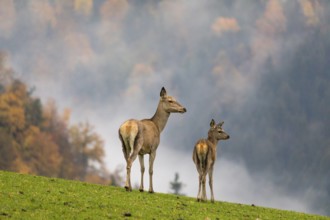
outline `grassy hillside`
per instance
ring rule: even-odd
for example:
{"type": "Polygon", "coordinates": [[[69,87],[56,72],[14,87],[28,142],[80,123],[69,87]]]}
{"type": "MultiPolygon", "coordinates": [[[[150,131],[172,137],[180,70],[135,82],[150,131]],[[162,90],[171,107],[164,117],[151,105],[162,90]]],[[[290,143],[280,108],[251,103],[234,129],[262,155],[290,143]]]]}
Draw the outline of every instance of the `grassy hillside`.
{"type": "Polygon", "coordinates": [[[210,203],[197,203],[194,198],[156,193],[157,194],[142,193],[135,191],[128,193],[122,188],[89,184],[80,182],[26,175],[0,171],[0,219],[112,219],[203,219],[231,219],[229,220],[237,219],[241,220],[250,219],[256,220],[275,219],[309,219],[330,219],[326,217],[259,207],[222,202],[210,203]]]}

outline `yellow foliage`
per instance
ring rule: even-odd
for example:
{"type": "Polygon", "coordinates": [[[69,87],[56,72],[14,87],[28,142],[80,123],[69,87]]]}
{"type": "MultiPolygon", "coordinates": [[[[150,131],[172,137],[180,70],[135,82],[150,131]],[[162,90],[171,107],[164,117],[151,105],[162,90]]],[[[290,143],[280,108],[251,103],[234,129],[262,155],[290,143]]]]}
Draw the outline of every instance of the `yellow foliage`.
{"type": "Polygon", "coordinates": [[[56,105],[54,100],[51,99],[47,101],[46,105],[44,105],[43,112],[43,126],[44,128],[48,128],[52,127],[54,123],[57,119],[58,117],[57,112],[56,105]]]}
{"type": "Polygon", "coordinates": [[[90,15],[92,11],[93,7],[93,0],[75,0],[74,3],[74,7],[75,11],[76,11],[84,15],[90,15]]]}
{"type": "Polygon", "coordinates": [[[14,166],[12,167],[15,167],[15,171],[20,173],[27,174],[33,174],[32,170],[31,169],[28,164],[27,164],[23,161],[21,157],[19,157],[13,162],[14,166]]]}
{"type": "Polygon", "coordinates": [[[68,125],[70,120],[71,114],[71,110],[69,108],[65,108],[62,114],[61,118],[63,122],[67,125],[68,125]]]}
{"type": "Polygon", "coordinates": [[[13,93],[17,98],[23,102],[28,98],[26,85],[20,81],[18,80],[14,80],[12,84],[8,87],[8,92],[13,93]]]}
{"type": "Polygon", "coordinates": [[[127,0],[108,0],[104,2],[101,8],[101,14],[104,19],[109,19],[113,20],[118,21],[122,20],[125,16],[127,12],[129,4],[128,4],[127,0]]]}
{"type": "Polygon", "coordinates": [[[0,97],[0,106],[8,108],[8,109],[13,106],[18,107],[22,107],[23,105],[23,101],[13,93],[11,92],[6,92],[8,93],[1,94],[0,97]]]}
{"type": "Polygon", "coordinates": [[[104,144],[100,137],[93,131],[93,127],[88,123],[80,123],[80,124],[72,126],[70,129],[70,135],[71,143],[73,147],[76,151],[81,153],[85,155],[90,159],[102,163],[102,159],[104,155],[104,144]]]}
{"type": "Polygon", "coordinates": [[[16,14],[15,5],[13,0],[9,0],[5,1],[1,1],[0,14],[0,37],[2,36],[8,38],[10,37],[14,28],[16,20],[16,14]]]}
{"type": "Polygon", "coordinates": [[[314,6],[310,0],[300,0],[300,4],[304,15],[306,18],[306,24],[310,26],[314,26],[318,24],[319,24],[320,21],[318,16],[316,12],[316,10],[319,6],[316,1],[314,6]]]}
{"type": "Polygon", "coordinates": [[[60,166],[62,160],[62,156],[60,155],[59,148],[53,141],[50,135],[46,133],[40,132],[37,128],[32,128],[27,132],[27,136],[25,142],[25,146],[24,159],[34,173],[43,175],[55,177],[59,176],[60,166]]]}
{"type": "Polygon", "coordinates": [[[39,99],[33,98],[27,90],[27,85],[11,76],[11,69],[4,65],[4,55],[0,53],[0,118],[0,168],[3,169],[23,173],[82,180],[87,179],[91,182],[105,184],[109,183],[108,175],[104,175],[103,171],[92,167],[91,162],[102,166],[104,153],[103,140],[93,131],[93,127],[88,123],[81,124],[72,127],[69,134],[68,126],[71,113],[70,109],[65,109],[61,115],[58,115],[56,106],[53,100],[48,101],[46,105],[42,105],[39,99]]]}
{"type": "Polygon", "coordinates": [[[226,32],[237,32],[240,30],[240,26],[238,24],[236,19],[234,18],[230,18],[220,17],[215,20],[216,21],[212,24],[211,28],[213,32],[219,35],[226,32]]]}
{"type": "Polygon", "coordinates": [[[36,136],[40,134],[40,129],[38,127],[34,126],[30,126],[25,132],[24,135],[25,139],[24,137],[23,147],[25,148],[29,148],[27,147],[32,146],[35,139],[35,135],[36,136]]]}
{"type": "Polygon", "coordinates": [[[268,1],[266,9],[263,16],[257,22],[257,28],[265,34],[273,36],[286,30],[286,18],[284,14],[282,3],[278,0],[271,0],[269,1],[268,1]]]}
{"type": "Polygon", "coordinates": [[[23,103],[21,99],[14,94],[12,93],[5,93],[0,95],[0,122],[7,127],[8,127],[11,132],[15,132],[24,128],[25,124],[25,113],[23,103]]]}

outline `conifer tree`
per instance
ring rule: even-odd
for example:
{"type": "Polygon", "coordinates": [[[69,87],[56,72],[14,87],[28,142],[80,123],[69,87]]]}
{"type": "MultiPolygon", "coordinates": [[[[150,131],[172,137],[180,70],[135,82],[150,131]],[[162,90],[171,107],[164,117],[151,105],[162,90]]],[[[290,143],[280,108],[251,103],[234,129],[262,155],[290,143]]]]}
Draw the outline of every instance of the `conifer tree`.
{"type": "Polygon", "coordinates": [[[185,185],[181,182],[179,180],[179,173],[176,172],[175,175],[174,179],[171,183],[170,181],[170,188],[173,192],[173,194],[178,195],[183,195],[185,194],[181,193],[182,189],[185,185]]]}

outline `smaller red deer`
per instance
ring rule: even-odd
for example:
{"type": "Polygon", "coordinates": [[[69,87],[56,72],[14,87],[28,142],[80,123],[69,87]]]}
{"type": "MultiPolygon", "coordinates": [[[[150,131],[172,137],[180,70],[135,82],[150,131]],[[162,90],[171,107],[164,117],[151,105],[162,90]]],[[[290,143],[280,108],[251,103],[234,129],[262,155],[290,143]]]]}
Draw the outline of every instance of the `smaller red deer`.
{"type": "Polygon", "coordinates": [[[209,184],[211,192],[211,202],[214,202],[213,185],[213,168],[216,160],[217,152],[217,144],[219,140],[226,140],[230,138],[228,134],[224,132],[222,126],[225,122],[222,122],[216,125],[215,121],[212,119],[210,124],[210,128],[208,132],[208,139],[202,139],[198,140],[194,147],[193,156],[193,160],[196,166],[197,170],[199,174],[199,188],[197,197],[197,201],[207,201],[206,192],[206,188],[205,184],[206,180],[206,175],[209,174],[209,184]]]}

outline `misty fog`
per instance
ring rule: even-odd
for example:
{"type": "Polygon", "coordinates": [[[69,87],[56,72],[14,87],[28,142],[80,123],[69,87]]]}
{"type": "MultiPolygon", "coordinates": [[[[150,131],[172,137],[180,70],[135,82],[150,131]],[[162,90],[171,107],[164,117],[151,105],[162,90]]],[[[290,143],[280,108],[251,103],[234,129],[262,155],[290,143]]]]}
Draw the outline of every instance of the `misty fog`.
{"type": "MultiPolygon", "coordinates": [[[[260,0],[240,1],[236,0],[206,1],[190,0],[174,1],[84,0],[64,1],[41,0],[27,1],[9,0],[0,2],[0,50],[8,53],[9,63],[20,77],[36,88],[34,94],[45,100],[53,98],[61,109],[70,108],[72,121],[89,121],[105,141],[107,165],[110,171],[125,164],[118,135],[118,128],[123,121],[132,118],[140,119],[149,118],[154,114],[158,103],[161,86],[187,108],[186,114],[172,114],[162,134],[154,167],[154,191],[169,193],[169,183],[177,172],[185,186],[182,190],[187,196],[196,197],[198,187],[197,171],[192,161],[192,150],[198,138],[206,138],[210,120],[224,121],[224,128],[232,138],[218,144],[218,159],[215,166],[214,183],[216,200],[233,202],[330,215],[330,174],[328,169],[330,156],[329,118],[330,112],[330,62],[330,6],[327,0],[260,0]]],[[[140,180],[139,164],[137,160],[133,163],[132,178],[133,185],[140,180]]],[[[148,174],[144,181],[148,184],[148,174]]],[[[146,165],[149,157],[145,157],[146,165]]]]}

